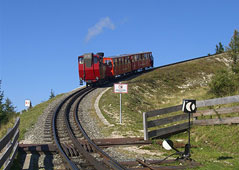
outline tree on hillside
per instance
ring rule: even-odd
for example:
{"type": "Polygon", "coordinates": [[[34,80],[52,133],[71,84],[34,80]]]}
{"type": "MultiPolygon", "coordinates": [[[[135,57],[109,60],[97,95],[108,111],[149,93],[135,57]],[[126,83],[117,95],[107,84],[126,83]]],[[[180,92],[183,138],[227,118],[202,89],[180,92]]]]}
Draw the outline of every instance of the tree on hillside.
{"type": "Polygon", "coordinates": [[[221,42],[219,42],[219,45],[216,45],[216,54],[219,54],[224,52],[224,48],[221,42]]]}
{"type": "Polygon", "coordinates": [[[3,112],[3,97],[4,99],[3,91],[1,91],[1,82],[2,82],[0,79],[0,117],[3,112]]]}
{"type": "Polygon", "coordinates": [[[227,47],[227,50],[230,57],[232,58],[233,62],[232,67],[232,71],[236,73],[239,73],[239,62],[238,64],[239,56],[239,34],[237,30],[235,30],[233,35],[229,44],[229,47],[227,47]]]}
{"type": "Polygon", "coordinates": [[[9,98],[6,99],[4,103],[3,99],[4,101],[4,95],[2,90],[1,92],[1,85],[2,81],[0,79],[0,124],[3,123],[7,123],[10,117],[12,117],[16,112],[15,113],[15,108],[9,98]]]}
{"type": "Polygon", "coordinates": [[[49,99],[51,99],[55,97],[54,91],[51,89],[50,95],[49,99]]]}
{"type": "Polygon", "coordinates": [[[4,106],[4,111],[10,116],[14,114],[15,112],[16,114],[15,109],[17,107],[13,106],[13,105],[10,99],[8,97],[5,101],[4,106]]]}
{"type": "Polygon", "coordinates": [[[220,97],[234,94],[238,88],[237,84],[235,80],[235,75],[229,71],[227,70],[219,70],[212,78],[212,79],[209,85],[210,89],[210,91],[209,92],[213,94],[217,97],[220,97]]]}
{"type": "Polygon", "coordinates": [[[0,79],[0,124],[3,123],[5,123],[7,121],[7,117],[4,107],[4,100],[3,102],[4,96],[3,91],[1,91],[1,85],[2,81],[0,79]]]}

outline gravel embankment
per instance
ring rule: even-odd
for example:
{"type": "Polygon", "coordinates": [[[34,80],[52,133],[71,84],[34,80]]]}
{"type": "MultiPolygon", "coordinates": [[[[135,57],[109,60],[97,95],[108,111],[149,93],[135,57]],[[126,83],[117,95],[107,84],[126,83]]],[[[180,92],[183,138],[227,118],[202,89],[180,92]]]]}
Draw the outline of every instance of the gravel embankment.
{"type": "Polygon", "coordinates": [[[33,144],[31,143],[38,144],[46,143],[44,139],[44,131],[45,121],[47,118],[48,114],[49,114],[54,111],[55,107],[68,96],[73,93],[74,93],[76,89],[72,91],[64,94],[64,95],[59,98],[55,100],[46,107],[43,112],[39,117],[38,120],[34,126],[26,132],[24,136],[24,140],[20,141],[20,143],[29,144],[33,144]]]}

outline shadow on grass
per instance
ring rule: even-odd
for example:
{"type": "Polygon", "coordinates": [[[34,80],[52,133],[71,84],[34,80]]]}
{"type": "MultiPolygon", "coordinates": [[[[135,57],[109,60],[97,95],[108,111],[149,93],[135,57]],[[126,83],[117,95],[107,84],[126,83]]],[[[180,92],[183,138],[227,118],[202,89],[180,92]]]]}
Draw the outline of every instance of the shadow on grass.
{"type": "Polygon", "coordinates": [[[216,159],[218,160],[222,160],[233,159],[233,157],[227,156],[221,156],[216,159]]]}

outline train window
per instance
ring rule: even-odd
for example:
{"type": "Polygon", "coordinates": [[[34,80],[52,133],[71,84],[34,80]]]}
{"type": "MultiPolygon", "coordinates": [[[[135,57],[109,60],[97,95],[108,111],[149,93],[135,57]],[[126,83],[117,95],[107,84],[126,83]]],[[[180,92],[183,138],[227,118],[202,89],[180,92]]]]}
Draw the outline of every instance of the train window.
{"type": "Polygon", "coordinates": [[[110,66],[112,66],[112,61],[110,60],[106,60],[105,63],[110,66]]]}
{"type": "Polygon", "coordinates": [[[83,57],[79,57],[78,61],[79,59],[79,64],[83,64],[84,62],[84,61],[83,57]]]}
{"type": "Polygon", "coordinates": [[[98,58],[96,57],[94,57],[94,64],[97,64],[98,62],[98,58]]]}

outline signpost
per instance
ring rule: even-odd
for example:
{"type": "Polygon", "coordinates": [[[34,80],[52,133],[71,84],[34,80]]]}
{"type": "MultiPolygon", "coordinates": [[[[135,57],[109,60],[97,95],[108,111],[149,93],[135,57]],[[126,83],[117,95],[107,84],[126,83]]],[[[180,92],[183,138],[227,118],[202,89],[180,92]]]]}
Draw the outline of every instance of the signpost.
{"type": "Polygon", "coordinates": [[[185,145],[184,157],[186,158],[190,158],[191,154],[190,156],[190,146],[191,148],[190,143],[190,114],[195,113],[196,113],[197,108],[196,105],[196,100],[189,99],[188,101],[188,99],[184,99],[183,102],[182,111],[188,114],[188,127],[189,125],[188,132],[188,144],[185,145]]]}
{"type": "Polygon", "coordinates": [[[124,84],[118,83],[120,84],[114,84],[114,93],[120,93],[120,124],[122,124],[122,99],[121,94],[124,93],[128,93],[128,84],[124,84]]]}
{"type": "Polygon", "coordinates": [[[31,101],[29,100],[25,100],[25,107],[30,108],[31,108],[31,101]]]}

